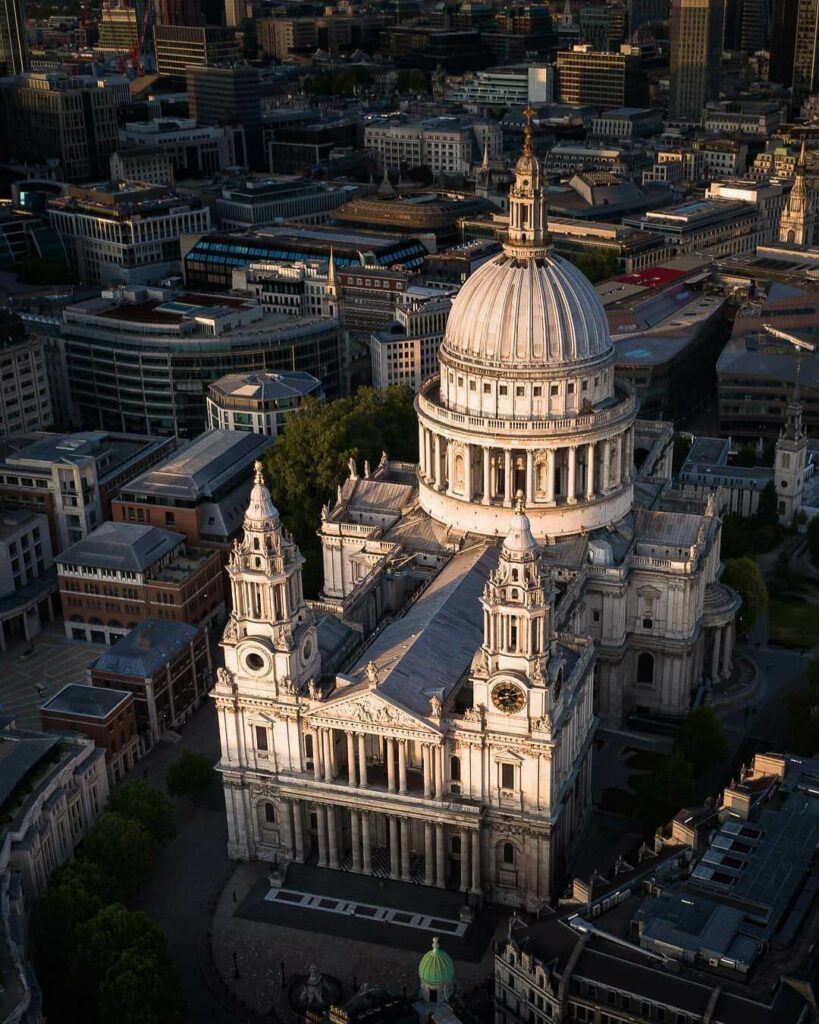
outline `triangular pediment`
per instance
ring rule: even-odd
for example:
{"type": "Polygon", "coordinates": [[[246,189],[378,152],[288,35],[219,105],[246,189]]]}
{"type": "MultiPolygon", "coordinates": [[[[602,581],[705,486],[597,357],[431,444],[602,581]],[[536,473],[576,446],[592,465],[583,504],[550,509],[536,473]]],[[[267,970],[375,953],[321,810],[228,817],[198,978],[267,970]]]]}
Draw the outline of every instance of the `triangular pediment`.
{"type": "Polygon", "coordinates": [[[346,696],[342,693],[308,712],[306,717],[323,723],[336,722],[347,722],[366,726],[368,725],[410,729],[414,731],[424,730],[437,735],[439,731],[433,724],[400,707],[374,689],[363,692],[359,691],[346,696]]]}

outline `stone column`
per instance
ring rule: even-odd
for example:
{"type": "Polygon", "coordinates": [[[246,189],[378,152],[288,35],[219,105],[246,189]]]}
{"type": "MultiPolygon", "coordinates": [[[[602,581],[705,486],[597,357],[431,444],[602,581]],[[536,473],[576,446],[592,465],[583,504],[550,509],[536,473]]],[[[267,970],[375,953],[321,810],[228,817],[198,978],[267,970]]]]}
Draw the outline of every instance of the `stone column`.
{"type": "Polygon", "coordinates": [[[394,741],[392,737],[387,737],[385,743],[385,753],[387,772],[387,785],[388,791],[395,792],[395,768],[394,741]]]}
{"type": "Polygon", "coordinates": [[[434,885],[435,881],[434,848],[434,838],[433,827],[430,822],[425,822],[424,827],[425,857],[425,885],[430,886],[434,885]]]}
{"type": "Polygon", "coordinates": [[[464,446],[464,472],[463,495],[467,501],[471,501],[473,496],[472,465],[472,445],[467,442],[464,446]]]}
{"type": "Polygon", "coordinates": [[[423,426],[419,420],[418,427],[419,466],[419,469],[422,477],[425,477],[425,455],[426,457],[425,439],[424,435],[425,431],[423,426]]]}
{"type": "Polygon", "coordinates": [[[566,497],[568,503],[572,504],[576,502],[576,445],[571,445],[568,449],[567,493],[566,497]]]}
{"type": "Polygon", "coordinates": [[[361,856],[361,826],[359,812],[355,810],[351,810],[351,840],[352,868],[353,872],[360,873],[362,869],[361,856]]]}
{"type": "Polygon", "coordinates": [[[512,490],[512,454],[509,449],[504,452],[504,494],[503,503],[504,507],[511,507],[513,499],[512,490]]]}
{"type": "Polygon", "coordinates": [[[603,493],[607,493],[610,487],[610,465],[611,441],[607,438],[603,443],[603,459],[601,489],[603,493]]]}
{"type": "Polygon", "coordinates": [[[367,774],[366,749],[366,736],[361,732],[358,736],[358,761],[359,787],[366,787],[368,783],[367,774]]]}
{"type": "Polygon", "coordinates": [[[295,800],[293,804],[294,832],[295,846],[295,858],[297,862],[303,863],[305,859],[304,842],[304,831],[301,801],[295,800]]]}
{"type": "Polygon", "coordinates": [[[447,494],[452,493],[454,484],[454,447],[451,439],[446,439],[446,448],[444,460],[445,464],[445,490],[447,494]]]}
{"type": "Polygon", "coordinates": [[[445,843],[444,828],[443,824],[436,824],[436,886],[440,888],[445,888],[445,843]]]}
{"type": "Polygon", "coordinates": [[[399,793],[406,794],[407,790],[406,752],[406,740],[403,739],[398,741],[398,757],[399,779],[399,793]]]}
{"type": "Polygon", "coordinates": [[[437,489],[441,490],[442,477],[441,470],[441,439],[440,434],[435,433],[434,438],[434,483],[437,489]]]}
{"type": "Polygon", "coordinates": [[[291,803],[288,799],[281,802],[280,819],[281,824],[280,837],[281,844],[284,848],[286,857],[290,859],[294,858],[294,842],[293,831],[291,821],[291,803]]]}
{"type": "Polygon", "coordinates": [[[313,732],[313,759],[314,779],[319,782],[322,777],[322,755],[323,751],[322,746],[322,731],[316,728],[313,732]]]}
{"type": "Polygon", "coordinates": [[[324,781],[332,781],[331,731],[330,729],[322,729],[323,743],[324,781]]]}
{"type": "Polygon", "coordinates": [[[399,841],[398,818],[390,815],[389,820],[390,869],[390,877],[397,880],[399,877],[399,841]]]}
{"type": "Polygon", "coordinates": [[[339,866],[338,851],[337,818],[335,805],[328,805],[326,808],[327,820],[327,828],[329,843],[329,867],[337,870],[339,866]]]}
{"type": "Polygon", "coordinates": [[[719,668],[721,632],[721,628],[715,628],[713,632],[712,668],[711,672],[712,680],[715,684],[720,679],[719,668]]]}
{"type": "Polygon", "coordinates": [[[357,786],[356,758],[355,753],[356,742],[354,734],[348,731],[346,735],[347,741],[348,780],[348,785],[353,786],[357,786]]]}
{"type": "Polygon", "coordinates": [[[526,501],[527,507],[533,506],[535,493],[534,482],[534,453],[530,450],[526,452],[526,501]]]}
{"type": "Polygon", "coordinates": [[[551,448],[548,452],[547,475],[547,489],[546,498],[547,502],[553,503],[555,499],[555,484],[556,450],[551,448]]]}
{"type": "Polygon", "coordinates": [[[443,799],[443,744],[433,748],[433,752],[435,771],[435,798],[439,800],[443,799]]]}
{"type": "Polygon", "coordinates": [[[724,629],[722,667],[722,674],[723,678],[730,677],[732,666],[733,630],[733,624],[729,622],[724,629]]]}
{"type": "Polygon", "coordinates": [[[406,818],[401,818],[400,823],[401,863],[401,881],[410,881],[410,852],[409,829],[409,820],[406,818]]]}
{"type": "Polygon", "coordinates": [[[432,750],[428,744],[422,744],[422,751],[423,772],[424,790],[424,797],[428,799],[432,797],[433,787],[432,750]]]}
{"type": "Polygon", "coordinates": [[[587,445],[586,466],[586,499],[590,501],[594,496],[594,462],[595,444],[592,442],[587,445]]]}
{"type": "Polygon", "coordinates": [[[480,829],[477,828],[472,831],[472,848],[471,867],[472,881],[471,888],[473,893],[478,893],[482,892],[481,879],[480,848],[480,829]]]}
{"type": "Polygon", "coordinates": [[[614,439],[615,452],[614,465],[614,472],[612,482],[612,488],[619,488],[621,480],[622,446],[622,434],[614,439]]]}
{"type": "Polygon", "coordinates": [[[318,867],[327,867],[327,831],[324,805],[318,804],[317,809],[318,854],[318,867]]]}
{"type": "Polygon", "coordinates": [[[425,432],[426,458],[426,475],[428,481],[434,481],[434,453],[433,436],[431,431],[426,428],[425,432]]]}
{"type": "Polygon", "coordinates": [[[491,475],[490,466],[490,449],[484,446],[482,450],[483,466],[483,487],[482,504],[486,505],[490,504],[491,475]]]}
{"type": "Polygon", "coordinates": [[[470,887],[469,870],[469,836],[467,828],[463,826],[460,829],[460,884],[459,888],[461,892],[467,892],[470,887]]]}
{"type": "Polygon", "coordinates": [[[368,811],[361,811],[362,848],[363,872],[366,875],[372,875],[371,854],[370,819],[368,811]]]}

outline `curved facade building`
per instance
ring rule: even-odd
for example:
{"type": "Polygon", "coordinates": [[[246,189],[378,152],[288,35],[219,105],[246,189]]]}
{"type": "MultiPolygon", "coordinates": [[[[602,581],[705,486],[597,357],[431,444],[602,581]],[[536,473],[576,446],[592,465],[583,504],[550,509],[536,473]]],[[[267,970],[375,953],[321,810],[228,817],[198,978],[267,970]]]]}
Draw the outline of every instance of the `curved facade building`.
{"type": "Polygon", "coordinates": [[[62,327],[71,391],[84,428],[114,430],[133,433],[192,437],[207,429],[206,400],[209,385],[228,373],[255,371],[302,371],[319,378],[329,399],[342,393],[342,343],[338,322],[332,318],[287,316],[268,313],[255,304],[236,297],[195,294],[148,288],[105,293],[100,297],[66,308],[62,327]]]}

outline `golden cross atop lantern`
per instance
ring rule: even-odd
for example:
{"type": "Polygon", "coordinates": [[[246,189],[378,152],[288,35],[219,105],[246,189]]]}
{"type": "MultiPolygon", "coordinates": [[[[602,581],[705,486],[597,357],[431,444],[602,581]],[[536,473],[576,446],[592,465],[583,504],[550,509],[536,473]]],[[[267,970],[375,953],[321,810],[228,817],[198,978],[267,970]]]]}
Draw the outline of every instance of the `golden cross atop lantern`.
{"type": "Polygon", "coordinates": [[[533,135],[532,122],[535,115],[535,111],[530,104],[523,111],[523,115],[525,119],[523,146],[523,156],[531,156],[533,152],[533,135]]]}

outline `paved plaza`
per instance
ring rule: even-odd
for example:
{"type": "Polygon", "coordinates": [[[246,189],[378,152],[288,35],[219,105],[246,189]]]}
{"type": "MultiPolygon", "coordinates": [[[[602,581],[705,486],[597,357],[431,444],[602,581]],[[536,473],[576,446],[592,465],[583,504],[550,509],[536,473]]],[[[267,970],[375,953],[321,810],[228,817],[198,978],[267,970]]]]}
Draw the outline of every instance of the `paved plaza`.
{"type": "Polygon", "coordinates": [[[16,715],[18,727],[40,729],[38,708],[68,682],[85,683],[85,669],[107,649],[104,645],[67,640],[61,619],[54,623],[46,624],[42,633],[33,640],[33,652],[26,657],[28,646],[22,639],[9,644],[8,650],[0,653],[0,703],[4,710],[16,715]]]}

